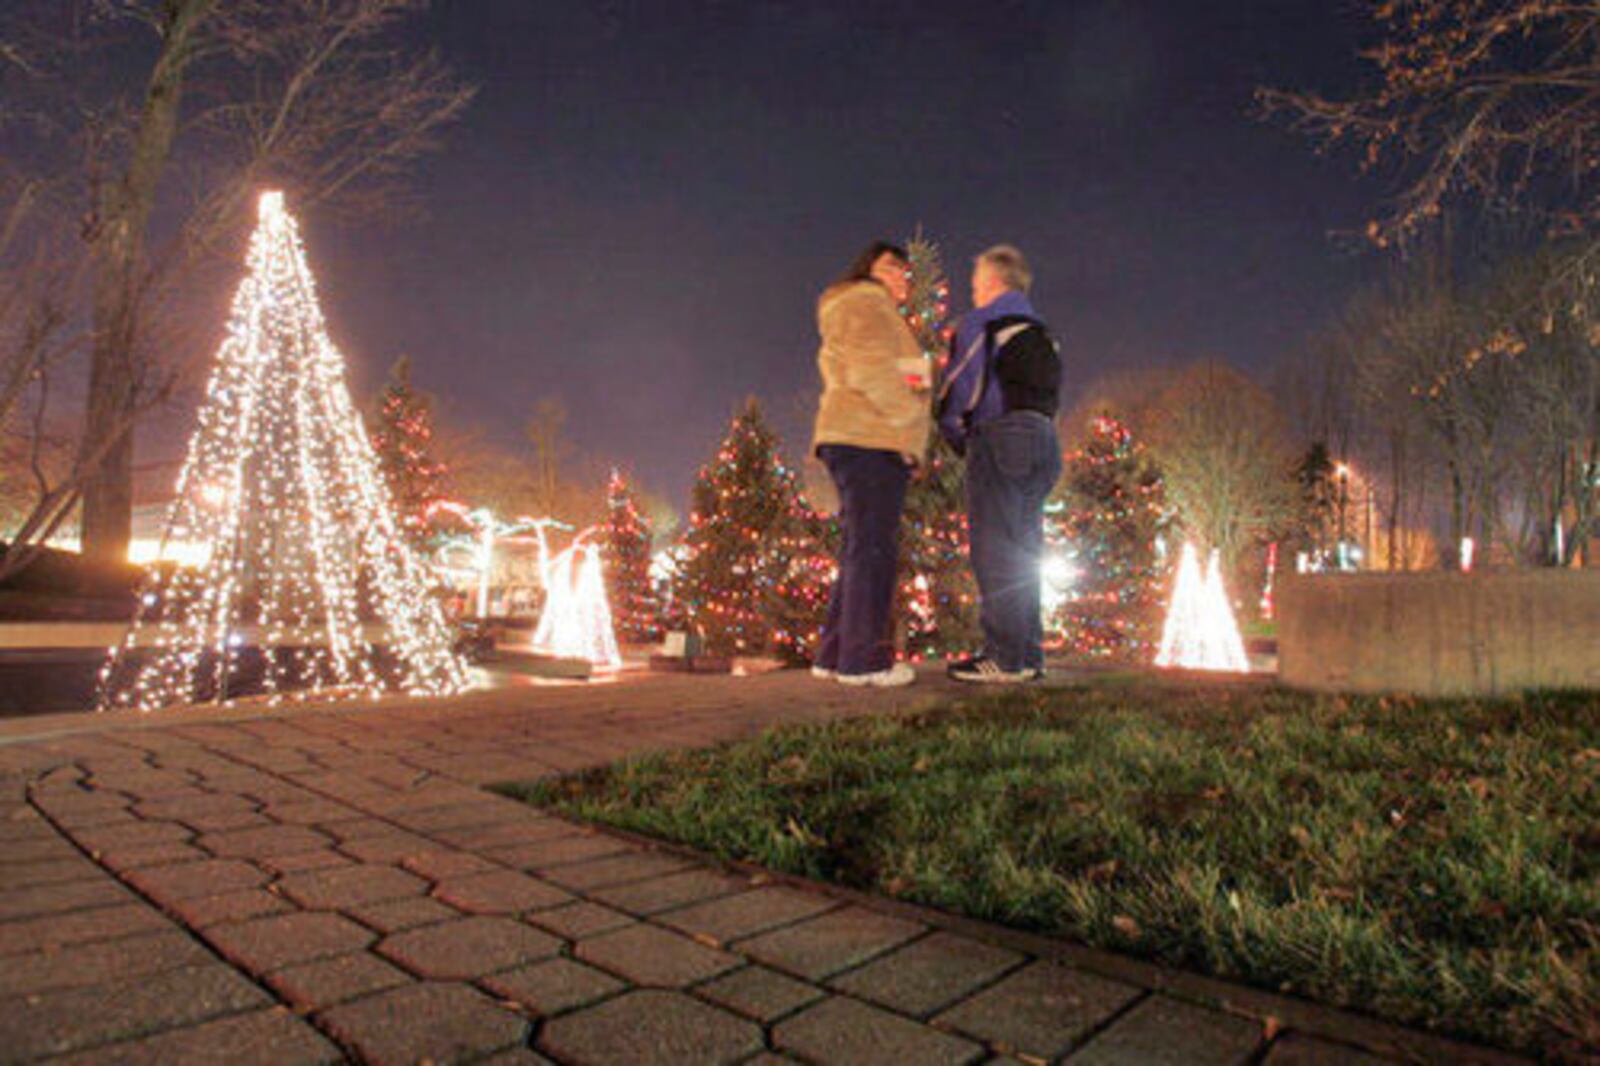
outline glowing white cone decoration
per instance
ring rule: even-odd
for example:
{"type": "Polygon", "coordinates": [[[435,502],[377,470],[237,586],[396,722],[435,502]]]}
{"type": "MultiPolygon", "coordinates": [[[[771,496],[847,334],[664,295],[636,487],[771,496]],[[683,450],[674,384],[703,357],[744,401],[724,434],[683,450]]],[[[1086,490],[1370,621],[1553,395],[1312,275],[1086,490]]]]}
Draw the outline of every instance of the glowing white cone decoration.
{"type": "Polygon", "coordinates": [[[343,381],[344,360],[328,337],[295,225],[278,192],[263,193],[247,263],[177,485],[162,541],[195,545],[200,564],[153,577],[125,641],[111,652],[101,678],[101,706],[157,707],[227,697],[240,683],[244,647],[260,647],[259,678],[247,682],[275,699],[285,694],[357,696],[393,690],[429,695],[454,693],[468,684],[438,603],[429,595],[427,574],[400,532],[375,453],[343,381]]]}
{"type": "Polygon", "coordinates": [[[1172,599],[1168,611],[1156,660],[1158,666],[1229,672],[1249,672],[1249,665],[1237,625],[1223,585],[1220,562],[1217,553],[1213,552],[1208,566],[1202,572],[1193,545],[1186,543],[1182,551],[1172,599]]]}
{"type": "Polygon", "coordinates": [[[544,564],[546,603],[532,642],[534,651],[559,657],[583,659],[595,665],[618,666],[621,661],[605,587],[599,549],[580,536],[574,543],[544,564]]]}

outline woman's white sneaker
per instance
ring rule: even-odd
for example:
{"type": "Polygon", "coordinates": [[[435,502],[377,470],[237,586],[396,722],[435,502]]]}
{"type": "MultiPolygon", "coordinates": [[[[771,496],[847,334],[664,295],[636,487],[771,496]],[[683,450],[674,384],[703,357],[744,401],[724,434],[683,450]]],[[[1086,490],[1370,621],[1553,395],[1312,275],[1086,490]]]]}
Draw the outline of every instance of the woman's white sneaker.
{"type": "Polygon", "coordinates": [[[916,677],[915,672],[910,665],[903,662],[897,662],[885,670],[861,674],[838,674],[837,679],[840,684],[855,687],[867,686],[878,687],[898,687],[908,685],[914,682],[916,677]]]}
{"type": "Polygon", "coordinates": [[[822,680],[833,680],[837,675],[837,671],[818,665],[813,665],[810,671],[812,677],[822,680]]]}

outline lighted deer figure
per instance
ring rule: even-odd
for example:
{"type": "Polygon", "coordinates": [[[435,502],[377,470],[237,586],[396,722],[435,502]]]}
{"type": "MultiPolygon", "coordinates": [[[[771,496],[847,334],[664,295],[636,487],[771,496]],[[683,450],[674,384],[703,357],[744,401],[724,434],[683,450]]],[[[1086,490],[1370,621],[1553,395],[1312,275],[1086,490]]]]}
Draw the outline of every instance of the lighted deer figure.
{"type": "Polygon", "coordinates": [[[599,546],[590,539],[599,527],[593,527],[580,533],[567,548],[551,557],[542,525],[538,529],[541,574],[547,595],[545,606],[532,641],[534,651],[559,657],[583,659],[595,665],[619,666],[621,661],[605,587],[599,546]]]}

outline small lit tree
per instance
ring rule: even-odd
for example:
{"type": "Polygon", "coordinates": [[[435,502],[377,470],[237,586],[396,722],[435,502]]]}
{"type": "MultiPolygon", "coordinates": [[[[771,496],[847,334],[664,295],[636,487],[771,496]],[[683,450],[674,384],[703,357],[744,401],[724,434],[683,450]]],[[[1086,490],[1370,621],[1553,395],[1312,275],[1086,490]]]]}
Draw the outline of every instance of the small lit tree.
{"type": "Polygon", "coordinates": [[[608,512],[603,534],[607,589],[612,616],[618,636],[626,642],[643,643],[659,639],[661,630],[661,606],[650,577],[652,537],[649,522],[641,512],[633,491],[625,477],[614,469],[609,482],[607,496],[608,512]]]}
{"type": "Polygon", "coordinates": [[[1093,418],[1084,446],[1067,457],[1061,487],[1052,513],[1057,535],[1067,541],[1075,555],[1077,573],[1072,594],[1063,603],[1053,624],[1063,633],[1068,650],[1078,655],[1146,661],[1153,654],[1161,619],[1162,575],[1155,542],[1166,525],[1162,475],[1124,424],[1108,413],[1093,418]]]}
{"type": "Polygon", "coordinates": [[[390,377],[378,399],[372,441],[402,529],[412,547],[421,550],[433,531],[438,504],[448,497],[448,468],[435,453],[432,397],[415,389],[411,382],[409,359],[402,356],[391,368],[390,377]]]}
{"type": "Polygon", "coordinates": [[[674,578],[673,600],[704,639],[708,650],[718,654],[760,654],[772,651],[792,660],[807,657],[824,621],[831,564],[826,539],[827,522],[805,501],[795,472],[779,455],[777,435],[770,429],[753,397],[735,418],[714,459],[701,470],[693,490],[683,558],[674,578]]]}

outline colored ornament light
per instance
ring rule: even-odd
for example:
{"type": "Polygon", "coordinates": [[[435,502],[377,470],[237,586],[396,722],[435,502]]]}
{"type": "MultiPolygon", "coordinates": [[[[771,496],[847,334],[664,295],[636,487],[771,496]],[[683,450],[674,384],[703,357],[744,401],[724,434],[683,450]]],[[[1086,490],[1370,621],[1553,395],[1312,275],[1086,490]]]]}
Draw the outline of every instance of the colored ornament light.
{"type": "Polygon", "coordinates": [[[100,706],[151,709],[207,699],[226,701],[241,685],[247,645],[261,649],[258,685],[271,702],[287,696],[367,696],[397,689],[413,695],[445,695],[467,687],[466,667],[452,649],[453,635],[430,591],[429,572],[406,542],[372,445],[344,383],[344,360],[328,336],[295,224],[279,192],[263,193],[246,267],[179,478],[162,541],[195,546],[197,566],[154,570],[125,639],[111,650],[100,676],[100,706]]]}
{"type": "Polygon", "coordinates": [[[1155,663],[1159,666],[1223,672],[1248,673],[1250,668],[1241,637],[1223,585],[1219,557],[1214,551],[1208,565],[1202,570],[1193,545],[1186,543],[1182,551],[1174,590],[1155,663]]]}
{"type": "Polygon", "coordinates": [[[1272,621],[1275,617],[1275,594],[1274,589],[1278,558],[1278,544],[1274,542],[1268,545],[1265,580],[1259,606],[1261,617],[1264,621],[1272,621]]]}

